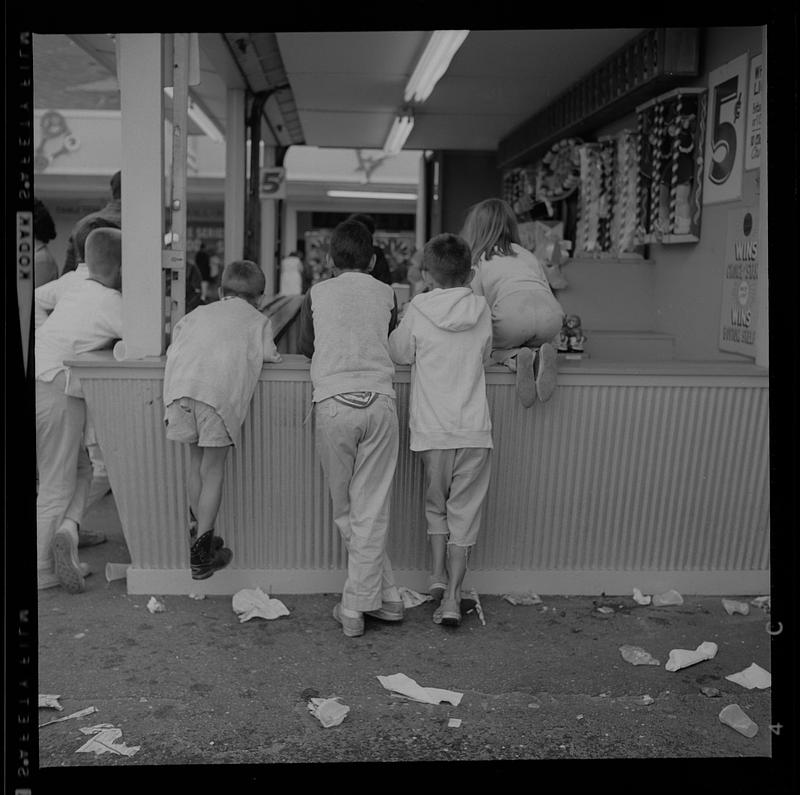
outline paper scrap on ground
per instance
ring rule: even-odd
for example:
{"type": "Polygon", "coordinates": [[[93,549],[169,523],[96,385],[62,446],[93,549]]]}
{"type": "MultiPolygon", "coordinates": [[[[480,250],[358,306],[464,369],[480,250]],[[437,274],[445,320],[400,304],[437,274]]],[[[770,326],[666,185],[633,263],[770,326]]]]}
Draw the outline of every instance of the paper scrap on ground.
{"type": "Polygon", "coordinates": [[[726,676],[725,679],[749,689],[765,689],[771,687],[771,674],[754,662],[749,667],[737,673],[726,676]]]}
{"type": "Polygon", "coordinates": [[[700,688],[702,693],[709,698],[715,698],[720,697],[721,693],[720,693],[719,689],[712,687],[704,686],[700,688]]]}
{"type": "Polygon", "coordinates": [[[474,607],[470,608],[467,613],[474,611],[476,612],[481,623],[484,627],[486,624],[478,593],[475,588],[472,588],[466,597],[466,599],[471,600],[475,602],[474,607]]]}
{"type": "Polygon", "coordinates": [[[608,606],[599,606],[598,608],[597,606],[597,611],[603,614],[611,614],[615,612],[613,608],[608,606]]]}
{"type": "Polygon", "coordinates": [[[748,615],[751,607],[745,602],[727,599],[723,598],[721,601],[724,608],[728,615],[733,615],[735,612],[743,615],[748,615]]]}
{"type": "Polygon", "coordinates": [[[55,709],[59,711],[63,711],[63,707],[57,702],[61,695],[56,695],[38,694],[38,708],[46,708],[55,709]]]}
{"type": "Polygon", "coordinates": [[[433,597],[428,594],[423,594],[403,586],[398,587],[405,609],[409,609],[418,606],[428,601],[432,601],[433,597]]]}
{"type": "Polygon", "coordinates": [[[716,643],[710,642],[703,642],[695,650],[677,649],[670,650],[669,658],[664,668],[668,671],[673,672],[678,670],[712,658],[716,655],[718,648],[716,643]]]}
{"type": "Polygon", "coordinates": [[[338,725],[342,722],[350,710],[350,707],[340,702],[336,696],[332,696],[328,698],[318,698],[314,697],[310,698],[307,706],[310,712],[319,720],[323,727],[327,728],[338,725]]]}
{"type": "Polygon", "coordinates": [[[654,703],[654,699],[648,694],[644,694],[644,695],[634,700],[634,703],[641,705],[646,706],[650,705],[654,703]]]}
{"type": "Polygon", "coordinates": [[[462,723],[462,719],[454,718],[450,718],[448,722],[448,728],[457,728],[461,727],[462,723]]]}
{"type": "Polygon", "coordinates": [[[85,734],[95,734],[85,744],[76,750],[76,752],[88,753],[92,752],[96,754],[111,753],[130,757],[140,750],[141,746],[128,746],[121,741],[122,730],[110,724],[104,723],[89,727],[84,727],[79,730],[85,734]]]}
{"type": "Polygon", "coordinates": [[[153,614],[157,612],[165,612],[166,608],[164,604],[158,600],[152,595],[147,604],[147,609],[153,614]]]}
{"type": "Polygon", "coordinates": [[[619,649],[624,660],[634,665],[660,665],[660,661],[655,659],[645,650],[641,647],[629,645],[622,645],[619,649]]]}
{"type": "Polygon", "coordinates": [[[769,612],[771,607],[771,597],[768,595],[754,598],[750,603],[752,605],[769,612]]]}
{"type": "Polygon", "coordinates": [[[674,590],[670,590],[664,593],[653,595],[652,598],[652,604],[655,606],[678,605],[683,604],[683,599],[680,593],[674,590]]]}
{"type": "Polygon", "coordinates": [[[280,616],[289,615],[289,611],[281,601],[270,597],[258,587],[254,589],[243,589],[234,594],[232,601],[233,611],[239,615],[240,623],[257,617],[270,620],[279,618],[280,616]]]}
{"type": "Polygon", "coordinates": [[[640,605],[646,606],[651,604],[652,600],[652,596],[648,595],[644,595],[640,589],[633,587],[633,599],[640,605]]]}
{"type": "Polygon", "coordinates": [[[755,736],[758,731],[758,726],[746,715],[738,704],[731,704],[723,708],[718,717],[722,723],[729,726],[750,739],[755,736]]]}
{"type": "Polygon", "coordinates": [[[502,595],[504,599],[513,605],[536,605],[542,603],[542,599],[536,594],[530,591],[523,593],[510,593],[502,595]]]}
{"type": "Polygon", "coordinates": [[[464,694],[448,690],[421,686],[414,680],[401,672],[390,676],[377,676],[379,681],[387,690],[399,693],[422,703],[436,704],[447,702],[457,707],[464,694]]]}
{"type": "Polygon", "coordinates": [[[49,721],[39,725],[39,728],[55,723],[85,716],[94,713],[98,711],[96,707],[92,706],[63,717],[49,721]]]}

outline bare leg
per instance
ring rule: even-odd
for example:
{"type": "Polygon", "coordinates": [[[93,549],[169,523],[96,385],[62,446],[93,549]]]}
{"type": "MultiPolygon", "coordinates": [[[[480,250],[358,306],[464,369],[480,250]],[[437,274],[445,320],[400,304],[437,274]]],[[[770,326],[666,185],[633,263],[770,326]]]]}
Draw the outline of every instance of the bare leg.
{"type": "Polygon", "coordinates": [[[467,562],[469,547],[458,546],[454,544],[448,544],[448,564],[450,577],[447,591],[445,595],[445,599],[454,601],[460,604],[461,596],[461,588],[467,569],[467,562]]]}
{"type": "Polygon", "coordinates": [[[195,443],[190,443],[189,447],[190,453],[190,467],[188,483],[188,495],[190,508],[196,517],[200,498],[201,486],[201,466],[203,458],[203,450],[195,443]]]}
{"type": "Polygon", "coordinates": [[[221,501],[224,470],[224,466],[230,446],[223,447],[210,447],[202,448],[201,454],[202,458],[200,469],[201,486],[196,513],[198,524],[197,530],[198,538],[214,527],[221,501]]]}
{"type": "Polygon", "coordinates": [[[431,548],[432,566],[432,573],[431,578],[432,582],[437,582],[446,583],[448,579],[446,564],[447,535],[440,534],[430,534],[428,536],[431,548]]]}

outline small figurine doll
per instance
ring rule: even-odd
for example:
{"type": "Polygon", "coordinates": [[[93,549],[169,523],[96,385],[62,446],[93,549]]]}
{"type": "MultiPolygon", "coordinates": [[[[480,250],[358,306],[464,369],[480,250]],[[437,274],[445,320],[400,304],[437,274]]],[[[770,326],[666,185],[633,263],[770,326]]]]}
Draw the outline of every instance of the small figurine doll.
{"type": "Polygon", "coordinates": [[[588,340],[583,333],[581,327],[581,320],[579,316],[571,314],[564,317],[562,328],[558,338],[558,351],[563,353],[570,352],[584,352],[584,343],[588,340]]]}

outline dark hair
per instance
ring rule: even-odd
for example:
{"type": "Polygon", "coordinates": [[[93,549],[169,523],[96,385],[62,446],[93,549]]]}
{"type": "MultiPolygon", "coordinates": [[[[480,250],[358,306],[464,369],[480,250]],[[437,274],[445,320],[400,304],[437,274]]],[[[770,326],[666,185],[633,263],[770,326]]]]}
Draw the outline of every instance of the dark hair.
{"type": "Polygon", "coordinates": [[[237,260],[226,265],[222,273],[221,284],[225,297],[238,297],[251,301],[257,299],[263,294],[266,284],[265,274],[255,262],[248,260],[237,260]]]}
{"type": "Polygon", "coordinates": [[[110,183],[112,194],[112,198],[116,200],[121,198],[121,171],[117,171],[111,178],[110,183]]]}
{"type": "Polygon", "coordinates": [[[342,270],[367,270],[373,255],[373,247],[372,236],[364,224],[355,220],[348,220],[341,223],[334,229],[329,246],[329,252],[335,266],[342,270]]]}
{"type": "Polygon", "coordinates": [[[121,267],[121,230],[112,226],[94,228],[86,236],[84,241],[86,261],[90,272],[95,275],[110,276],[121,267]]]}
{"type": "Polygon", "coordinates": [[[356,213],[350,216],[345,220],[350,221],[356,221],[364,225],[369,231],[371,236],[375,234],[376,225],[372,215],[356,213]]]}
{"type": "Polygon", "coordinates": [[[441,287],[463,286],[472,266],[472,260],[470,248],[464,239],[451,233],[443,233],[434,237],[424,246],[422,258],[422,269],[428,270],[436,283],[441,287]]]}
{"type": "Polygon", "coordinates": [[[86,220],[78,222],[78,226],[73,233],[73,238],[75,246],[77,262],[85,262],[85,251],[86,241],[90,233],[97,229],[110,228],[119,230],[118,226],[112,222],[99,217],[91,217],[86,220]]]}
{"type": "Polygon", "coordinates": [[[40,199],[34,197],[33,210],[33,229],[35,239],[43,243],[47,243],[56,237],[56,231],[54,222],[47,208],[40,199]]]}

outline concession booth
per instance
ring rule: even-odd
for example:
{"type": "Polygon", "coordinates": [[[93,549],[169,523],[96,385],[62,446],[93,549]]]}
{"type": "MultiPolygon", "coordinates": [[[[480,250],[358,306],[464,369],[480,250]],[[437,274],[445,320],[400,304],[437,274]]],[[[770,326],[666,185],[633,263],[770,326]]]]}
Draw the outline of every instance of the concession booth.
{"type": "MultiPolygon", "coordinates": [[[[439,231],[459,232],[469,205],[495,195],[508,201],[517,213],[523,245],[536,252],[567,317],[559,338],[559,385],[552,400],[524,409],[516,398],[514,375],[498,365],[486,369],[494,445],[491,485],[465,584],[485,593],[629,594],[632,588],[699,594],[767,593],[770,567],[769,390],[767,266],[766,28],[754,26],[707,28],[85,35],[75,39],[116,71],[122,114],[124,337],[114,350],[84,355],[69,363],[79,374],[104,456],[131,559],[126,581],[130,594],[230,593],[256,585],[273,593],[336,592],[345,578],[346,552],[333,523],[327,485],[315,452],[308,359],[296,352],[300,296],[273,295],[266,305],[284,362],[264,365],[240,442],[228,458],[218,530],[235,554],[230,566],[201,583],[190,579],[185,486],[189,452],[164,436],[162,386],[170,329],[184,311],[187,108],[201,106],[225,136],[225,260],[242,256],[257,260],[275,285],[275,263],[290,250],[279,177],[286,153],[295,144],[420,151],[415,236],[417,249],[439,231]],[[438,59],[438,74],[420,76],[420,66],[438,59]]],[[[397,366],[395,381],[401,435],[387,547],[399,584],[425,591],[428,571],[421,460],[408,450],[409,367],[397,366]]]]}

